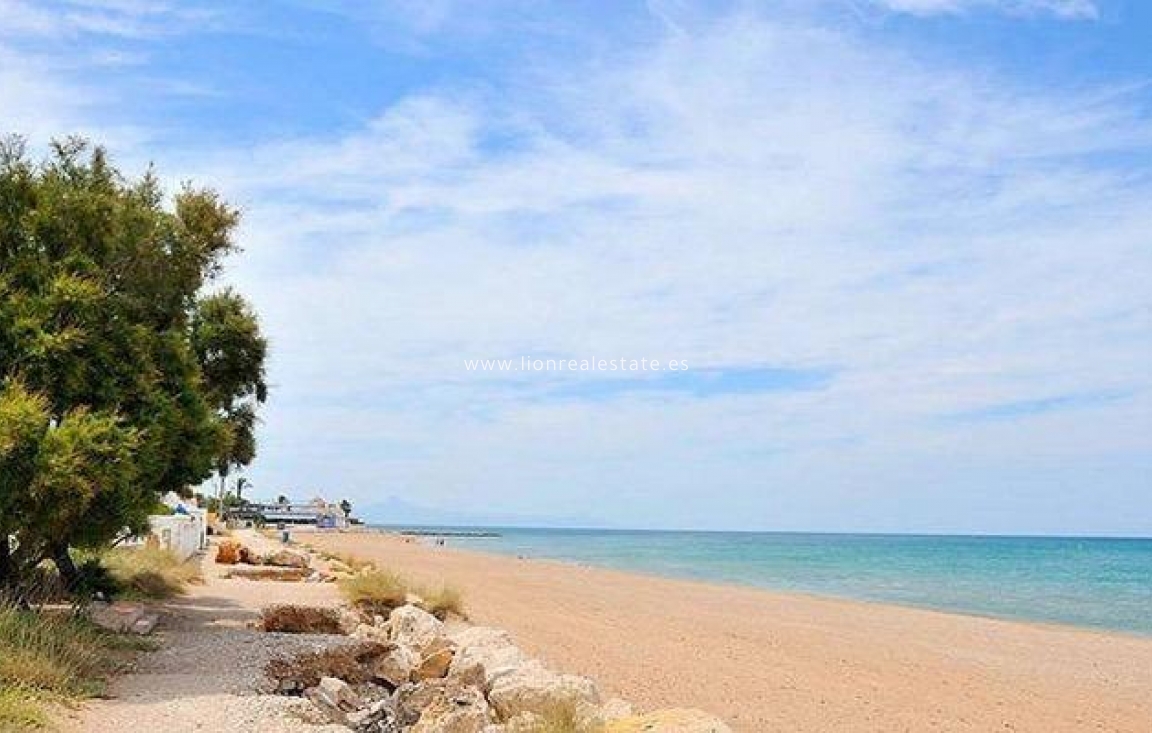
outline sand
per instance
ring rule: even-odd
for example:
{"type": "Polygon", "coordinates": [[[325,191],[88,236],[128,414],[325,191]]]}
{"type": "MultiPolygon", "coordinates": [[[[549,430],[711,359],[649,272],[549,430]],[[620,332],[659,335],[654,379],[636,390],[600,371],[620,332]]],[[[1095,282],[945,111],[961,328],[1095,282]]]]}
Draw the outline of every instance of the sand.
{"type": "Polygon", "coordinates": [[[462,589],[472,622],[509,629],[518,645],[557,668],[594,677],[606,692],[631,700],[640,710],[670,706],[696,706],[722,716],[739,732],[762,733],[780,731],[1135,731],[1152,732],[1152,639],[1057,626],[1013,622],[866,603],[656,578],[540,560],[526,560],[408,542],[394,536],[353,532],[299,537],[319,548],[370,558],[423,582],[448,582],[462,589]]]}

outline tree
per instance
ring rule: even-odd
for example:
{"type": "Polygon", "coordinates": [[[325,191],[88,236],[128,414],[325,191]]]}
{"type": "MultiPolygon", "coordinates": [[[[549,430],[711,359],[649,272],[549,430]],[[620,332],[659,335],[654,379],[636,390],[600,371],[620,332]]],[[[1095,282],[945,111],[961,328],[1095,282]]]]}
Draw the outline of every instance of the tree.
{"type": "Polygon", "coordinates": [[[341,501],[339,506],[344,513],[346,517],[351,517],[353,507],[351,503],[347,498],[341,501]]]}
{"type": "Polygon", "coordinates": [[[103,546],[126,531],[140,532],[158,497],[171,490],[186,494],[221,465],[245,465],[255,454],[256,408],[268,394],[263,375],[266,347],[253,312],[236,292],[205,293],[234,246],[232,236],[239,214],[211,191],[184,186],[168,204],[153,173],[129,181],[109,163],[104,151],[76,138],[55,143],[43,163],[31,163],[21,139],[0,140],[0,587],[12,588],[29,569],[45,559],[53,559],[67,581],[75,579],[69,549],[103,546]]]}

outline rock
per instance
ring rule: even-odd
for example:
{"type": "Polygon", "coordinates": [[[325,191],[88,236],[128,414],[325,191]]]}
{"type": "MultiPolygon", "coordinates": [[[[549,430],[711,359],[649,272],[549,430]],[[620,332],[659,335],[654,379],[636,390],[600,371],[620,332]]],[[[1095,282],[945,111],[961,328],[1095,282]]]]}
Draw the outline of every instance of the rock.
{"type": "Polygon", "coordinates": [[[602,707],[599,713],[600,719],[605,723],[620,719],[629,717],[633,715],[633,709],[630,703],[620,698],[610,698],[602,707]]]}
{"type": "Polygon", "coordinates": [[[430,614],[414,606],[406,605],[393,610],[388,617],[387,626],[390,640],[394,643],[416,649],[422,656],[432,650],[433,645],[444,636],[443,623],[430,614]]]}
{"type": "Polygon", "coordinates": [[[358,613],[351,609],[346,607],[342,607],[337,610],[339,626],[342,634],[347,635],[352,635],[362,623],[362,617],[358,613]]]}
{"type": "Polygon", "coordinates": [[[309,557],[305,554],[287,549],[281,549],[277,551],[269,554],[264,557],[264,564],[277,567],[305,569],[309,567],[309,557]]]}
{"type": "Polygon", "coordinates": [[[263,559],[254,551],[250,548],[243,545],[239,547],[237,559],[239,563],[254,565],[259,565],[263,563],[263,559]]]}
{"type": "Polygon", "coordinates": [[[386,682],[393,687],[397,687],[409,681],[416,667],[420,664],[421,660],[420,654],[410,647],[394,645],[388,654],[378,661],[374,669],[374,675],[376,679],[386,682]]]}
{"type": "Polygon", "coordinates": [[[525,661],[524,655],[512,642],[506,631],[492,628],[475,626],[462,629],[449,634],[449,638],[456,644],[456,652],[449,669],[449,675],[470,681],[488,691],[497,677],[513,671],[525,661]]]}
{"type": "Polygon", "coordinates": [[[346,718],[345,714],[355,710],[362,704],[359,697],[345,681],[333,677],[322,677],[317,686],[308,688],[303,695],[324,712],[334,722],[344,722],[346,718]]]}
{"type": "Polygon", "coordinates": [[[341,616],[339,610],[334,608],[307,606],[291,604],[278,604],[263,608],[261,612],[261,622],[263,630],[269,632],[324,634],[338,634],[342,633],[341,616]]]}
{"type": "Polygon", "coordinates": [[[387,630],[372,625],[360,623],[354,630],[350,636],[357,639],[388,643],[389,637],[387,630]]]}
{"type": "Polygon", "coordinates": [[[215,560],[217,564],[234,565],[239,561],[240,552],[243,547],[240,543],[234,540],[224,540],[218,545],[215,560]]]}
{"type": "Polygon", "coordinates": [[[145,608],[137,604],[121,602],[110,603],[102,602],[95,602],[90,605],[88,612],[90,621],[101,628],[117,633],[124,633],[129,631],[146,616],[145,608]]]}
{"type": "Polygon", "coordinates": [[[316,688],[326,701],[344,710],[354,710],[362,704],[360,698],[347,683],[340,679],[333,677],[323,677],[316,688]]]}
{"type": "Polygon", "coordinates": [[[571,709],[581,716],[594,716],[600,706],[600,695],[595,683],[589,679],[574,675],[558,674],[547,669],[538,661],[531,659],[510,672],[500,675],[493,681],[488,697],[500,720],[507,720],[521,713],[528,712],[542,715],[557,709],[571,709]]]}
{"type": "Polygon", "coordinates": [[[402,730],[398,721],[390,699],[386,698],[375,703],[369,707],[350,713],[346,717],[346,724],[353,729],[362,733],[398,733],[402,730]]]}
{"type": "Polygon", "coordinates": [[[603,733],[732,733],[731,729],[720,719],[702,711],[691,709],[669,709],[638,716],[631,716],[608,722],[603,733]]]}
{"type": "Polygon", "coordinates": [[[454,656],[454,649],[450,646],[445,646],[426,655],[412,671],[411,678],[414,682],[445,677],[448,673],[449,668],[454,656]]]}
{"type": "Polygon", "coordinates": [[[406,592],[404,601],[405,605],[410,605],[415,606],[423,610],[426,610],[426,603],[425,599],[417,594],[410,592],[406,592]]]}
{"type": "Polygon", "coordinates": [[[294,568],[288,567],[235,565],[227,573],[225,577],[252,580],[299,581],[308,575],[309,571],[305,568],[294,568]]]}
{"type": "Polygon", "coordinates": [[[442,679],[415,684],[407,684],[398,689],[395,698],[398,721],[403,725],[409,725],[408,733],[481,733],[493,721],[490,708],[482,693],[474,687],[462,685],[454,680],[442,679]]]}
{"type": "Polygon", "coordinates": [[[129,630],[132,633],[138,635],[148,635],[153,631],[159,621],[159,615],[154,613],[146,613],[134,622],[129,630]]]}

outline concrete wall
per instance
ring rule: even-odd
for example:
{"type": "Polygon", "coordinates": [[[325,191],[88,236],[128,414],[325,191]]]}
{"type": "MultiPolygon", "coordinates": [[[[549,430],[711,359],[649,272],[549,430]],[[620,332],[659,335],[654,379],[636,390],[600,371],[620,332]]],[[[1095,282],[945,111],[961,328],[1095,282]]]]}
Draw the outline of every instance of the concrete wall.
{"type": "Polygon", "coordinates": [[[191,510],[189,514],[155,515],[150,517],[150,538],[154,538],[161,546],[171,550],[182,559],[187,559],[207,546],[206,525],[205,513],[201,510],[191,510]]]}

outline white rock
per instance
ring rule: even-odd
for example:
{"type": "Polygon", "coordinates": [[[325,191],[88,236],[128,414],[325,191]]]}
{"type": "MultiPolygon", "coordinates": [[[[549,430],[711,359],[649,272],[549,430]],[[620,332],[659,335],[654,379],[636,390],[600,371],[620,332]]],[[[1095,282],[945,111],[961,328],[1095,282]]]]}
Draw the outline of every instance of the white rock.
{"type": "Polygon", "coordinates": [[[409,733],[482,733],[493,721],[490,708],[482,693],[474,687],[463,685],[453,680],[439,679],[415,685],[408,685],[399,689],[396,696],[398,711],[402,723],[410,724],[409,733]]]}
{"type": "Polygon", "coordinates": [[[515,671],[525,660],[523,653],[513,644],[507,632],[494,628],[474,626],[451,632],[448,637],[456,644],[457,649],[449,669],[449,675],[472,681],[488,690],[498,676],[515,671]]]}
{"type": "Polygon", "coordinates": [[[497,677],[492,684],[488,697],[500,720],[507,720],[523,712],[544,714],[557,708],[571,708],[579,715],[593,717],[600,706],[600,695],[595,683],[589,679],[574,675],[558,674],[547,669],[539,661],[529,660],[512,671],[497,677]]]}
{"type": "Polygon", "coordinates": [[[423,655],[432,649],[433,645],[444,636],[443,623],[430,614],[414,606],[406,605],[393,610],[389,616],[387,626],[390,640],[396,644],[411,647],[423,655]]]}
{"type": "Polygon", "coordinates": [[[360,706],[361,702],[359,697],[345,681],[332,677],[322,677],[316,689],[320,695],[333,706],[345,710],[353,710],[360,706]]]}
{"type": "Polygon", "coordinates": [[[394,687],[398,686],[408,681],[413,671],[421,662],[421,657],[419,653],[410,647],[397,645],[379,661],[374,671],[375,677],[388,683],[394,687]]]}

